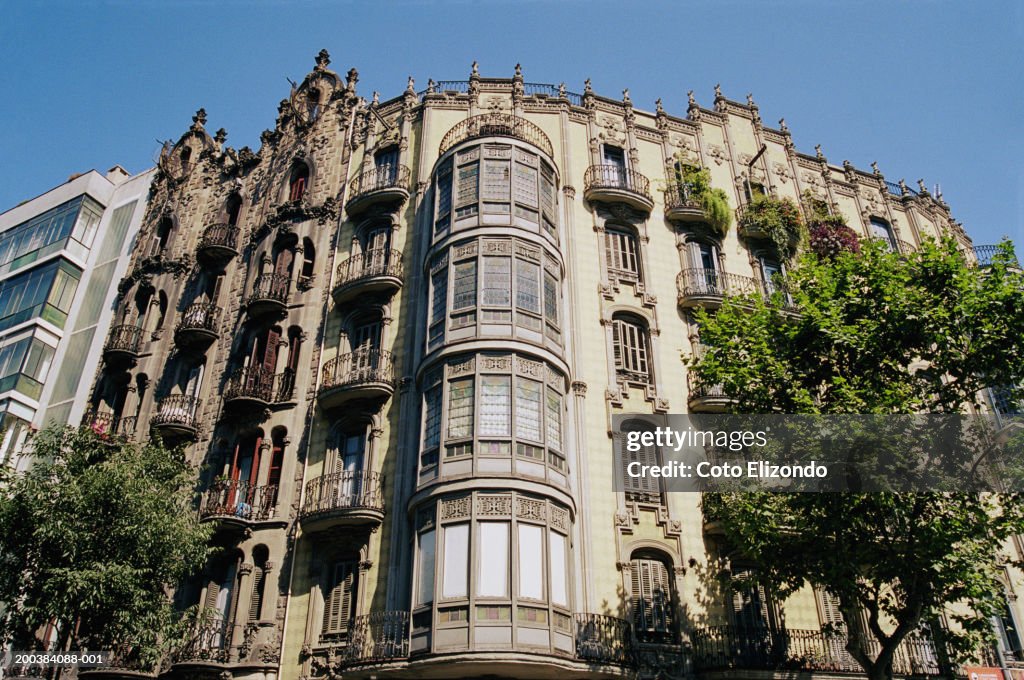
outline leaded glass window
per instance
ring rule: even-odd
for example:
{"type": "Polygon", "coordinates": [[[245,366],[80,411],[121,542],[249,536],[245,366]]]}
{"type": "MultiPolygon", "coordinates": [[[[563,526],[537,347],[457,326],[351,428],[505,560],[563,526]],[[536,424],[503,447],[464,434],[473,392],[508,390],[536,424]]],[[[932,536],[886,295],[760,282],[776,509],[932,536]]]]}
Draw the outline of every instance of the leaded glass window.
{"type": "Polygon", "coordinates": [[[449,389],[448,438],[464,438],[473,436],[474,388],[474,379],[461,379],[450,381],[449,389]]]}
{"type": "Polygon", "coordinates": [[[541,394],[542,388],[541,383],[532,380],[518,379],[516,389],[516,437],[538,442],[543,441],[541,433],[541,394]]]}

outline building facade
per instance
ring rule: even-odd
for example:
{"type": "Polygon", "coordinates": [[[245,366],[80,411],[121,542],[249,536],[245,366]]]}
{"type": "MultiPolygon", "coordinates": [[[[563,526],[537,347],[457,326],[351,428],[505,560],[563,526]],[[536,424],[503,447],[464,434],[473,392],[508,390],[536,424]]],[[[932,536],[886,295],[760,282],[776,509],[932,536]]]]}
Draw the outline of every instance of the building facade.
{"type": "MultiPolygon", "coordinates": [[[[704,168],[738,211],[760,194],[823,202],[865,238],[880,237],[900,252],[946,234],[972,245],[939,196],[852,166],[796,151],[785,123],[764,126],[756,103],[730,101],[717,88],[711,109],[690,100],[685,116],[635,109],[627,90],[619,99],[527,82],[517,65],[512,78],[483,78],[474,65],[468,81],[433,82],[386,100],[357,96],[357,73],[335,74],[322,51],[313,70],[284,101],[258,152],[228,148],[223,129],[210,136],[202,109],[187,132],[162,155],[140,238],[120,294],[88,414],[121,433],[123,423],[183,443],[200,472],[200,517],[215,525],[218,553],[204,572],[177,592],[179,604],[211,611],[169,669],[180,677],[624,677],[678,677],[740,668],[771,669],[791,658],[821,672],[857,669],[840,644],[820,631],[838,615],[833,602],[808,590],[780,607],[759,589],[732,593],[720,578],[723,556],[714,524],[703,520],[699,496],[639,487],[613,492],[612,415],[677,413],[721,410],[725,404],[716,389],[689,382],[684,359],[701,351],[693,308],[714,308],[727,293],[769,291],[787,259],[765,235],[738,228],[716,233],[680,178],[685,166],[704,168]]],[[[939,674],[942,656],[924,634],[907,643],[898,672],[939,674]]],[[[1007,611],[1007,653],[1022,613],[1015,603],[1007,611]]]]}
{"type": "Polygon", "coordinates": [[[0,463],[24,467],[23,445],[31,430],[49,421],[78,424],[82,407],[88,398],[117,289],[117,282],[124,274],[145,209],[152,171],[132,176],[117,165],[103,176],[94,170],[72,178],[65,183],[0,215],[0,425],[4,432],[0,445],[0,463]],[[76,398],[79,404],[78,413],[72,413],[76,398]]]}

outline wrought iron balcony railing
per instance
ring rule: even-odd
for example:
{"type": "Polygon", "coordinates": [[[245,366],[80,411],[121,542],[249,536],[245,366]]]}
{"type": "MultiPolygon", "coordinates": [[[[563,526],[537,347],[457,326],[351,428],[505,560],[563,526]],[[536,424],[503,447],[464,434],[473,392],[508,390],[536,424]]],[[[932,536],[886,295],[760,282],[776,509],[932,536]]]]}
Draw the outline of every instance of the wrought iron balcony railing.
{"type": "Polygon", "coordinates": [[[403,165],[383,165],[362,173],[350,181],[348,195],[350,200],[369,193],[393,189],[408,191],[410,183],[411,174],[409,168],[403,165]]]}
{"type": "Polygon", "coordinates": [[[218,223],[209,226],[203,231],[196,247],[201,250],[214,248],[234,251],[238,251],[239,232],[239,228],[223,223],[218,223]]]}
{"type": "Polygon", "coordinates": [[[157,405],[157,409],[150,422],[153,427],[170,426],[175,426],[192,429],[198,429],[199,423],[198,417],[201,401],[192,395],[175,394],[162,398],[157,405]]]}
{"type": "Polygon", "coordinates": [[[687,373],[687,378],[689,390],[689,396],[691,400],[695,398],[704,398],[727,399],[723,386],[719,384],[713,385],[705,384],[694,370],[690,369],[687,373]]]}
{"type": "Polygon", "coordinates": [[[192,331],[207,331],[211,333],[216,333],[221,310],[219,306],[211,303],[200,302],[192,304],[185,308],[180,317],[175,329],[177,333],[192,331]]]}
{"type": "Polygon", "coordinates": [[[104,347],[104,352],[115,352],[138,355],[141,350],[143,332],[143,328],[129,324],[116,326],[111,329],[104,347]]]}
{"type": "Polygon", "coordinates": [[[372,471],[343,471],[322,476],[307,483],[302,510],[303,516],[342,510],[360,509],[383,511],[383,499],[380,473],[372,471]]]}
{"type": "Polygon", "coordinates": [[[278,493],[278,485],[254,485],[246,481],[229,479],[217,481],[202,494],[199,513],[201,518],[221,517],[234,518],[249,521],[263,521],[274,517],[278,493]]]}
{"type": "Polygon", "coordinates": [[[547,135],[535,124],[523,118],[510,114],[495,112],[490,112],[465,119],[456,125],[447,132],[440,143],[439,154],[443,155],[447,151],[463,141],[476,138],[496,136],[502,136],[516,138],[531,144],[539,149],[549,157],[553,157],[553,147],[547,135]]]}
{"type": "Polygon", "coordinates": [[[322,389],[354,386],[369,383],[384,383],[392,386],[394,382],[393,354],[387,350],[361,349],[326,361],[322,371],[322,389]]]}
{"type": "MultiPolygon", "coordinates": [[[[844,634],[828,635],[819,630],[773,630],[766,628],[746,628],[724,625],[694,629],[691,634],[694,666],[699,670],[718,670],[723,669],[832,671],[862,673],[863,669],[846,650],[846,638],[844,634]]],[[[907,637],[897,649],[893,659],[893,672],[898,675],[953,675],[933,641],[922,634],[907,637]]],[[[877,655],[877,642],[870,641],[867,653],[877,655]]]]}
{"type": "Polygon", "coordinates": [[[584,182],[585,192],[597,189],[611,189],[624,190],[641,196],[651,201],[649,189],[650,182],[648,178],[640,173],[628,168],[613,164],[589,166],[584,176],[584,182]]]}
{"type": "Polygon", "coordinates": [[[401,280],[403,276],[403,268],[401,252],[387,248],[369,249],[361,254],[352,256],[342,261],[337,268],[337,280],[335,288],[349,285],[357,281],[379,277],[392,277],[401,280]]]}
{"type": "Polygon", "coordinates": [[[716,269],[700,268],[689,268],[681,271],[677,278],[677,288],[680,299],[699,296],[706,297],[723,297],[727,295],[739,295],[756,294],[760,291],[755,278],[726,273],[716,269]]]}
{"type": "Polygon", "coordinates": [[[626,665],[633,664],[635,660],[631,624],[627,621],[616,617],[594,614],[583,613],[575,615],[576,627],[575,655],[579,659],[594,663],[626,665]]]}
{"type": "Polygon", "coordinates": [[[290,283],[289,276],[284,274],[270,273],[265,273],[258,276],[255,281],[249,299],[249,305],[255,302],[272,301],[284,305],[288,302],[290,283]]]}
{"type": "Polygon", "coordinates": [[[105,437],[117,435],[129,438],[134,436],[136,430],[137,416],[119,416],[113,413],[100,411],[94,409],[84,412],[81,425],[94,431],[98,436],[105,437]]]}
{"type": "Polygon", "coordinates": [[[409,611],[381,611],[354,617],[350,625],[347,644],[343,652],[343,664],[348,665],[357,665],[386,662],[407,658],[409,654],[409,611]]]}
{"type": "Polygon", "coordinates": [[[664,192],[666,209],[670,210],[682,208],[703,211],[703,206],[699,198],[695,196],[692,184],[679,182],[673,182],[668,185],[664,192]]]}
{"type": "MultiPolygon", "coordinates": [[[[172,651],[171,660],[176,663],[195,661],[209,661],[223,663],[229,661],[229,651],[231,627],[227,620],[213,620],[201,622],[197,625],[189,639],[182,645],[172,651]]],[[[212,612],[212,616],[219,617],[223,615],[219,612],[212,612]]]]}
{"type": "Polygon", "coordinates": [[[294,394],[295,378],[295,372],[287,368],[283,373],[273,374],[259,366],[251,366],[237,370],[228,380],[223,393],[225,401],[243,399],[273,403],[290,402],[294,394]]]}
{"type": "MultiPolygon", "coordinates": [[[[974,247],[974,253],[979,267],[987,267],[992,265],[994,257],[999,250],[999,246],[995,245],[980,245],[974,247]]],[[[1011,264],[1019,268],[1020,266],[1015,254],[1011,264]]]]}

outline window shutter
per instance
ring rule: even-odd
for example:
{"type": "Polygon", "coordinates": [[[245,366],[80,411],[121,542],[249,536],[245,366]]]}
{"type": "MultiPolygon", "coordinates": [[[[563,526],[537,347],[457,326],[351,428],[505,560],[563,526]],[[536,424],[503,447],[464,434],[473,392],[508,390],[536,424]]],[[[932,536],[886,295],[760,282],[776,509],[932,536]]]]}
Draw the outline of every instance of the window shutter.
{"type": "Polygon", "coordinates": [[[253,568],[253,586],[251,595],[248,619],[250,622],[257,621],[260,616],[262,603],[264,575],[264,570],[260,565],[253,568]]]}
{"type": "Polygon", "coordinates": [[[631,561],[633,578],[634,627],[638,634],[651,633],[663,635],[671,631],[671,597],[672,589],[666,565],[657,559],[635,559],[631,561]]]}
{"type": "Polygon", "coordinates": [[[265,349],[263,359],[263,369],[268,377],[273,375],[276,369],[277,357],[277,353],[280,340],[280,332],[274,328],[270,328],[267,332],[265,349]]]}
{"type": "Polygon", "coordinates": [[[348,624],[352,611],[355,580],[355,565],[350,562],[343,562],[335,565],[331,589],[325,602],[323,627],[322,631],[324,635],[344,633],[347,629],[348,624]]]}
{"type": "Polygon", "coordinates": [[[220,586],[218,582],[212,581],[208,584],[206,596],[204,603],[204,609],[209,610],[217,610],[217,602],[220,591],[220,586]]]}
{"type": "Polygon", "coordinates": [[[612,339],[614,359],[614,365],[617,370],[621,370],[623,366],[622,330],[623,322],[620,320],[613,320],[612,327],[612,339]]]}

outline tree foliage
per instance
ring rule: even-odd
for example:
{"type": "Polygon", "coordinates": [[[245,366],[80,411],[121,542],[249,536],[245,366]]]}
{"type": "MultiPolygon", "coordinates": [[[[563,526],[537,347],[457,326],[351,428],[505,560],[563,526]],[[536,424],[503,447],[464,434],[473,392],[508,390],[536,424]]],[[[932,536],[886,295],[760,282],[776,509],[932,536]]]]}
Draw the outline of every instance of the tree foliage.
{"type": "MultiPolygon", "coordinates": [[[[844,251],[826,259],[806,253],[786,284],[798,316],[783,311],[781,299],[728,300],[715,315],[700,313],[701,339],[707,350],[693,368],[703,383],[722,385],[738,413],[866,414],[957,413],[976,402],[980,391],[992,385],[1016,386],[1024,379],[1024,282],[1007,243],[1002,244],[990,267],[978,268],[967,262],[951,239],[905,256],[890,253],[881,243],[867,243],[860,254],[844,251]]],[[[891,657],[902,640],[953,603],[957,625],[945,635],[960,659],[991,635],[990,617],[1002,603],[1003,585],[998,575],[1007,561],[1003,551],[1007,537],[1024,532],[1024,498],[1019,492],[996,497],[973,494],[774,494],[708,493],[704,512],[720,521],[732,546],[758,565],[758,579],[785,596],[807,582],[837,597],[849,633],[847,647],[873,680],[892,677],[891,657]],[[863,611],[867,630],[859,628],[863,611]]]]}
{"type": "Polygon", "coordinates": [[[23,475],[8,475],[0,492],[0,592],[6,606],[0,618],[0,640],[31,649],[35,630],[55,620],[60,630],[59,645],[109,650],[130,641],[136,657],[154,659],[161,639],[177,622],[167,590],[205,563],[209,529],[199,523],[192,505],[194,473],[180,450],[169,450],[154,442],[139,444],[114,439],[90,430],[52,427],[37,433],[31,445],[38,463],[23,475]]]}

